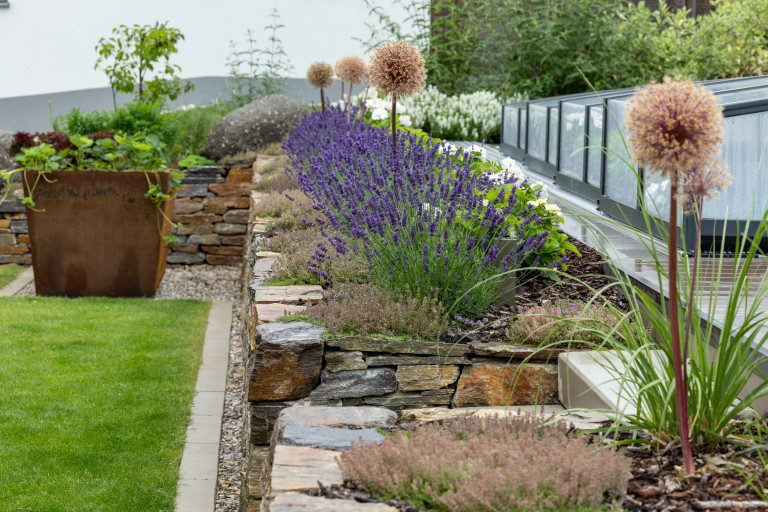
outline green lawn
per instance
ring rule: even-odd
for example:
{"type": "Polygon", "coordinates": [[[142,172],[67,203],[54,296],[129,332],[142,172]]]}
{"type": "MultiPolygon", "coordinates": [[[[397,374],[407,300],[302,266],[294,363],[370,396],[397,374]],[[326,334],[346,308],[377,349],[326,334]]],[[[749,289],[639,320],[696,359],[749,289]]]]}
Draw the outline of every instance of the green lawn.
{"type": "Polygon", "coordinates": [[[0,265],[0,288],[2,288],[14,280],[25,268],[24,266],[15,265],[11,264],[12,265],[0,265]]]}
{"type": "Polygon", "coordinates": [[[155,301],[148,299],[118,299],[0,298],[0,508],[4,511],[131,511],[152,512],[173,510],[179,466],[210,303],[197,301],[155,301]]]}

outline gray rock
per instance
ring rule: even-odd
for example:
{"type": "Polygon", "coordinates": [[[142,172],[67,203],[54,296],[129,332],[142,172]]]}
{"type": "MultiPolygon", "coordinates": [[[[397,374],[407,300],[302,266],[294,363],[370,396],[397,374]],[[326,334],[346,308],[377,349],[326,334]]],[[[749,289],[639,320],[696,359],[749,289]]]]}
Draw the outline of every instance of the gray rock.
{"type": "Polygon", "coordinates": [[[13,136],[13,132],[5,130],[0,130],[0,170],[11,170],[17,168],[18,164],[8,153],[13,136]]]}
{"type": "Polygon", "coordinates": [[[29,234],[28,221],[26,220],[11,220],[10,227],[11,232],[15,234],[29,234]]]}
{"type": "Polygon", "coordinates": [[[193,197],[207,197],[208,192],[208,188],[207,184],[186,184],[179,188],[176,192],[176,198],[193,197]]]}
{"type": "Polygon", "coordinates": [[[223,222],[220,222],[213,225],[213,231],[218,234],[228,235],[241,234],[245,234],[247,231],[247,224],[235,224],[223,222]]]}
{"type": "Polygon", "coordinates": [[[364,370],[344,371],[335,373],[324,370],[321,377],[321,383],[310,395],[313,400],[345,398],[352,398],[383,395],[393,392],[398,388],[394,369],[384,367],[364,370]]]}
{"type": "Polygon", "coordinates": [[[21,200],[9,198],[9,199],[0,203],[0,213],[26,213],[26,208],[21,202],[21,200]]]}
{"type": "Polygon", "coordinates": [[[223,217],[223,221],[227,223],[241,224],[245,224],[249,221],[250,213],[249,209],[232,209],[225,213],[223,217]]]}
{"type": "Polygon", "coordinates": [[[188,244],[211,245],[220,245],[220,237],[216,234],[208,234],[204,235],[190,235],[187,242],[188,244]]]}
{"type": "Polygon", "coordinates": [[[463,356],[413,356],[391,355],[378,355],[372,356],[370,355],[365,357],[368,366],[396,366],[440,364],[438,365],[451,364],[471,364],[470,360],[463,356]]]}
{"type": "Polygon", "coordinates": [[[361,336],[346,337],[327,340],[327,346],[347,351],[382,352],[393,354],[436,355],[443,357],[460,356],[469,352],[470,348],[466,344],[421,341],[408,341],[390,340],[361,336]]]}
{"type": "Polygon", "coordinates": [[[305,111],[302,105],[281,95],[270,95],[255,101],[224,116],[214,128],[208,138],[203,152],[206,157],[215,160],[220,160],[224,157],[242,152],[257,150],[270,143],[281,141],[294,127],[296,122],[305,111]]]}
{"type": "Polygon", "coordinates": [[[452,397],[455,392],[451,389],[441,389],[419,392],[397,392],[381,396],[371,396],[362,398],[344,399],[343,402],[344,406],[350,406],[369,405],[388,408],[394,410],[412,409],[439,406],[448,406],[451,402],[452,397]]]}
{"type": "Polygon", "coordinates": [[[340,352],[325,352],[325,358],[326,368],[332,372],[355,370],[362,370],[367,369],[368,365],[362,358],[362,352],[358,351],[350,352],[338,351],[340,352]]]}
{"type": "Polygon", "coordinates": [[[274,401],[293,400],[306,397],[316,384],[321,372],[324,345],[320,335],[323,329],[308,323],[300,322],[288,324],[274,323],[264,324],[256,328],[254,358],[248,373],[248,401],[274,401]]]}
{"type": "Polygon", "coordinates": [[[210,165],[206,166],[200,166],[192,167],[187,170],[185,174],[186,177],[197,176],[206,176],[211,177],[220,176],[224,176],[225,172],[223,168],[217,166],[210,165]]]}
{"type": "Polygon", "coordinates": [[[174,251],[169,254],[167,258],[167,262],[173,264],[184,264],[188,265],[201,264],[205,262],[205,256],[200,253],[192,253],[178,252],[174,251]]]}
{"type": "Polygon", "coordinates": [[[362,429],[367,428],[389,428],[394,426],[397,420],[397,414],[389,410],[377,407],[292,407],[287,409],[283,409],[277,419],[278,428],[282,431],[288,424],[315,427],[362,429]]]}
{"type": "Polygon", "coordinates": [[[342,428],[312,427],[288,424],[283,431],[281,444],[295,446],[315,447],[321,449],[338,451],[350,449],[353,442],[358,444],[362,442],[380,444],[384,436],[372,428],[354,430],[342,428]]]}

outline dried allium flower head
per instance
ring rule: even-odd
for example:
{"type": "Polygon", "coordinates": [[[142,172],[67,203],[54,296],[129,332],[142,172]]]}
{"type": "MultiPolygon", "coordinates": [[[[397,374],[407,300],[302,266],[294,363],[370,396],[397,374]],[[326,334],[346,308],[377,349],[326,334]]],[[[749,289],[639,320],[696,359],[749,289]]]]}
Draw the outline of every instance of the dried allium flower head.
{"type": "Polygon", "coordinates": [[[334,74],[332,66],[325,62],[316,62],[311,64],[307,71],[306,78],[307,82],[313,87],[323,89],[330,87],[334,81],[334,74]]]}
{"type": "Polygon", "coordinates": [[[368,75],[368,67],[365,61],[362,57],[355,55],[343,57],[336,62],[335,69],[336,74],[342,81],[356,85],[363,83],[368,75]]]}
{"type": "Polygon", "coordinates": [[[424,60],[419,51],[409,43],[405,41],[385,43],[379,47],[371,58],[371,74],[370,78],[371,84],[383,93],[391,95],[396,99],[409,96],[419,91],[426,85],[426,72],[424,60]]]}
{"type": "Polygon", "coordinates": [[[639,164],[676,181],[680,173],[685,174],[695,169],[706,169],[718,153],[723,140],[723,122],[722,107],[718,106],[716,98],[712,92],[689,81],[673,81],[667,77],[663,83],[650,85],[636,94],[630,101],[627,116],[626,128],[629,133],[628,139],[635,158],[639,164]]]}
{"type": "Polygon", "coordinates": [[[728,171],[725,162],[718,160],[705,167],[694,169],[685,176],[680,200],[687,213],[692,213],[697,210],[699,204],[699,200],[710,200],[716,198],[719,191],[723,190],[729,186],[733,179],[728,171]]]}

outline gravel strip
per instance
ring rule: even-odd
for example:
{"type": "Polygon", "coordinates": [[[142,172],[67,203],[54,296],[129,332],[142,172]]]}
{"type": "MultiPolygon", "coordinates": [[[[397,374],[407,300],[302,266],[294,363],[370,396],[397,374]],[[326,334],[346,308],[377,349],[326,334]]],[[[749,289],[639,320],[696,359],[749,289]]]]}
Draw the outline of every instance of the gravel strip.
{"type": "MultiPolygon", "coordinates": [[[[240,510],[240,504],[244,472],[245,448],[243,444],[243,382],[244,376],[242,350],[242,307],[240,303],[240,284],[241,268],[234,266],[218,266],[200,265],[192,266],[168,265],[155,297],[157,299],[191,299],[234,302],[232,325],[230,335],[229,356],[221,440],[220,440],[215,512],[236,512],[240,510]]],[[[35,296],[34,281],[19,291],[16,296],[35,296]]]]}

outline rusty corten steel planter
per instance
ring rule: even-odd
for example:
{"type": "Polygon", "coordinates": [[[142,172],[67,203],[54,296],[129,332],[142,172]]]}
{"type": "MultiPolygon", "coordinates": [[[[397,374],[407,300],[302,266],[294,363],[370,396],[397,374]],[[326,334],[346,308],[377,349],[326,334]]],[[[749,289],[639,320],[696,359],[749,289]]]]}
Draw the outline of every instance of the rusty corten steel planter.
{"type": "MultiPolygon", "coordinates": [[[[147,176],[155,183],[156,177],[153,173],[94,171],[58,171],[47,175],[52,184],[41,177],[33,193],[36,211],[27,208],[32,258],[37,295],[74,297],[91,296],[134,297],[153,296],[164,273],[168,250],[161,238],[168,235],[170,226],[150,199],[143,197],[149,188],[147,176]]],[[[163,210],[168,218],[172,216],[173,204],[172,198],[164,203],[163,210]]],[[[168,173],[159,173],[163,191],[168,194],[168,173]]],[[[26,178],[31,186],[37,178],[37,172],[26,172],[26,178]]]]}

